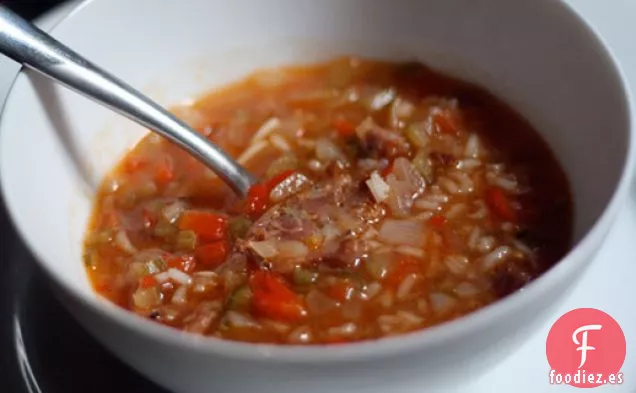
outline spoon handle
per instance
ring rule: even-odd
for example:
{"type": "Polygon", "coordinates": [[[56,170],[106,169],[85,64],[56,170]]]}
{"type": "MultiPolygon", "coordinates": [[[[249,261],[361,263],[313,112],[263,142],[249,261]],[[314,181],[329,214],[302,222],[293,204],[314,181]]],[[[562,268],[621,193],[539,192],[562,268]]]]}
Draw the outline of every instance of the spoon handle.
{"type": "Polygon", "coordinates": [[[20,63],[44,75],[57,81],[75,91],[162,135],[191,153],[219,176],[239,195],[246,196],[250,187],[255,181],[251,174],[218,147],[157,104],[131,87],[90,62],[32,24],[5,7],[0,6],[0,52],[20,63]]]}

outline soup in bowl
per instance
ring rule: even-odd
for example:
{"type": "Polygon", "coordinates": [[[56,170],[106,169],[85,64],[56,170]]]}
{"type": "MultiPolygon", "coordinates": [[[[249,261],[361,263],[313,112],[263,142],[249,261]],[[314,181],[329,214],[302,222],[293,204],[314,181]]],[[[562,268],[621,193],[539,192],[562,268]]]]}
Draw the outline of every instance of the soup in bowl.
{"type": "Polygon", "coordinates": [[[420,391],[423,387],[450,387],[469,379],[509,353],[547,317],[592,260],[625,197],[631,157],[628,100],[620,74],[600,40],[563,4],[545,1],[526,5],[493,2],[272,2],[265,10],[255,2],[188,1],[186,6],[136,0],[127,3],[126,14],[107,2],[87,2],[53,30],[56,37],[150,95],[235,157],[261,179],[245,200],[235,197],[215,175],[173,145],[74,94],[29,74],[17,77],[2,120],[0,152],[3,191],[15,225],[49,276],[62,302],[93,335],[130,365],[169,389],[188,392],[265,390],[420,391]],[[115,36],[103,26],[121,26],[115,36]]]}

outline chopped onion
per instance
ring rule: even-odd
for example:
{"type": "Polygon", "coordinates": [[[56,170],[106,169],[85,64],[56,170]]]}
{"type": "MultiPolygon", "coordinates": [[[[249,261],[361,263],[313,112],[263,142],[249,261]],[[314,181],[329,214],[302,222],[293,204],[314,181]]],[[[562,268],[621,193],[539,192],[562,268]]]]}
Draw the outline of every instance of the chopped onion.
{"type": "Polygon", "coordinates": [[[162,209],[161,213],[163,217],[167,221],[172,224],[178,220],[185,210],[186,206],[184,202],[180,200],[171,203],[167,205],[162,209]]]}
{"type": "Polygon", "coordinates": [[[500,246],[484,257],[482,261],[482,268],[485,270],[490,270],[505,259],[509,255],[511,251],[510,247],[506,246],[500,246]]]}
{"type": "Polygon", "coordinates": [[[318,315],[324,314],[336,308],[338,303],[330,297],[317,290],[311,290],[306,297],[306,302],[309,309],[311,313],[318,315]]]}
{"type": "Polygon", "coordinates": [[[300,241],[290,240],[282,240],[277,242],[278,256],[282,258],[288,258],[292,259],[305,257],[309,253],[309,249],[305,244],[300,241]]]}
{"type": "Polygon", "coordinates": [[[472,133],[469,137],[467,142],[466,145],[464,153],[465,156],[471,158],[477,158],[479,155],[479,151],[480,145],[479,138],[476,134],[472,133]]]}
{"type": "Polygon", "coordinates": [[[196,293],[204,293],[214,288],[216,288],[219,282],[219,279],[217,274],[213,272],[195,272],[192,282],[192,291],[196,293]],[[212,273],[211,275],[209,274],[205,275],[201,273],[212,273]]]}
{"type": "Polygon", "coordinates": [[[250,241],[249,246],[261,257],[266,259],[274,257],[278,254],[278,249],[275,241],[271,240],[267,240],[263,241],[250,241]]]}
{"type": "Polygon", "coordinates": [[[390,188],[390,193],[387,202],[393,214],[399,217],[404,217],[409,215],[414,200],[424,191],[425,185],[425,179],[419,174],[415,168],[406,158],[400,157],[394,161],[391,174],[388,176],[386,181],[390,188]]]}
{"type": "Polygon", "coordinates": [[[166,271],[154,275],[154,278],[160,283],[162,283],[168,281],[170,278],[170,276],[168,272],[166,271]]]}
{"type": "Polygon", "coordinates": [[[420,222],[407,220],[402,220],[388,219],[383,222],[379,232],[379,238],[385,242],[394,245],[407,245],[415,247],[422,247],[424,240],[424,230],[423,226],[420,222]]]}
{"type": "Polygon", "coordinates": [[[324,242],[327,242],[338,238],[342,235],[342,231],[335,225],[331,223],[328,223],[323,227],[321,231],[324,238],[324,242]]]}
{"type": "Polygon", "coordinates": [[[183,285],[188,285],[191,281],[191,277],[187,274],[179,270],[174,268],[170,268],[167,272],[168,272],[170,279],[171,279],[176,282],[183,285]]]}
{"type": "Polygon", "coordinates": [[[226,320],[231,326],[239,328],[261,328],[261,326],[252,318],[244,314],[234,311],[227,311],[225,315],[226,320]]]}
{"type": "Polygon", "coordinates": [[[377,171],[374,171],[366,182],[366,184],[371,192],[375,200],[379,203],[385,201],[389,197],[390,189],[389,185],[384,181],[377,171]]]}
{"type": "Polygon", "coordinates": [[[389,207],[392,214],[396,217],[408,217],[411,211],[413,204],[412,190],[409,184],[405,182],[397,180],[394,174],[389,174],[386,179],[386,183],[388,184],[390,191],[386,203],[389,207]]]}
{"type": "Polygon", "coordinates": [[[390,127],[397,128],[401,126],[401,121],[412,116],[415,110],[415,106],[408,100],[398,97],[393,100],[390,112],[390,127]]]}
{"type": "Polygon", "coordinates": [[[312,183],[306,176],[300,173],[296,172],[290,175],[272,189],[269,196],[270,200],[277,203],[303,190],[312,183]]]}
{"type": "Polygon", "coordinates": [[[153,274],[160,273],[166,266],[165,262],[160,258],[158,258],[146,262],[144,266],[147,273],[152,275],[153,274]]]}
{"type": "Polygon", "coordinates": [[[184,305],[187,301],[186,297],[187,293],[187,286],[183,285],[182,285],[175,291],[171,299],[171,302],[176,305],[184,305]]]}
{"type": "Polygon", "coordinates": [[[399,157],[394,161],[393,166],[392,173],[396,176],[396,180],[406,182],[410,186],[413,194],[419,193],[423,191],[425,186],[425,182],[424,178],[420,175],[414,167],[409,160],[403,157],[399,157]]]}
{"type": "Polygon", "coordinates": [[[344,154],[340,148],[330,140],[325,138],[321,138],[316,143],[316,157],[320,160],[324,162],[341,161],[345,161],[346,159],[344,154]]]}
{"type": "Polygon", "coordinates": [[[383,108],[394,100],[396,96],[396,91],[392,88],[388,88],[390,89],[383,90],[373,96],[369,103],[369,108],[374,111],[377,111],[383,108]]]}
{"type": "Polygon", "coordinates": [[[134,254],[138,251],[133,245],[127,235],[126,231],[120,229],[115,236],[114,240],[116,245],[123,251],[129,254],[134,254]]]}
{"type": "Polygon", "coordinates": [[[139,288],[133,293],[132,298],[134,304],[138,309],[148,310],[160,304],[162,299],[161,298],[161,294],[157,286],[149,288],[139,288]]]}
{"type": "Polygon", "coordinates": [[[413,123],[409,125],[405,131],[405,134],[409,142],[414,146],[418,148],[426,148],[429,143],[429,138],[428,134],[430,131],[430,122],[424,122],[420,123],[413,123]]]}

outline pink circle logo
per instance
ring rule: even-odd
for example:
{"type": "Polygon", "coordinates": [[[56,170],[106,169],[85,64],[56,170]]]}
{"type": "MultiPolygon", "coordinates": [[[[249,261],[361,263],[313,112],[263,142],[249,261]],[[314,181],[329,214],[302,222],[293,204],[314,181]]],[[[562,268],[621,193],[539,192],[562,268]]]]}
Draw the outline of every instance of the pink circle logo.
{"type": "Polygon", "coordinates": [[[623,384],[623,374],[620,372],[626,357],[626,342],[624,334],[616,320],[606,313],[597,309],[589,308],[581,308],[570,311],[559,318],[551,328],[546,341],[546,351],[547,359],[551,369],[549,374],[550,384],[566,384],[581,388],[590,388],[608,384],[623,384]]]}

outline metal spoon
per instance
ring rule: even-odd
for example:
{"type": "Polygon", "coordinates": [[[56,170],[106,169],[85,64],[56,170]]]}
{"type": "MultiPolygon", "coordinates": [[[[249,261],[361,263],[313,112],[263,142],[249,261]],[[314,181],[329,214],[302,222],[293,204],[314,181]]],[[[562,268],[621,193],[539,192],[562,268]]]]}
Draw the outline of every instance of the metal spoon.
{"type": "Polygon", "coordinates": [[[244,197],[255,180],[249,172],[220,149],[153,101],[120,80],[90,62],[29,22],[4,7],[0,6],[0,52],[20,63],[117,112],[163,136],[180,146],[202,162],[222,179],[239,195],[244,197]]]}

